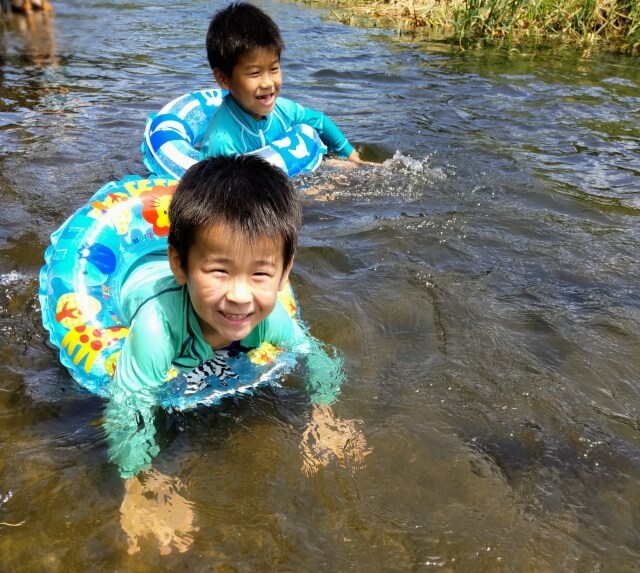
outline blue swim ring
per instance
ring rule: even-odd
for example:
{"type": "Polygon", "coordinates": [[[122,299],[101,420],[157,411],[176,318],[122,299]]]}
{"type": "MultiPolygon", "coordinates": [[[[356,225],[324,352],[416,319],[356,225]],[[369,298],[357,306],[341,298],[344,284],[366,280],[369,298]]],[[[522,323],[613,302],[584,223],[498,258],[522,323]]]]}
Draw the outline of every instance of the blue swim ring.
{"type": "MultiPolygon", "coordinates": [[[[163,177],[180,178],[189,167],[199,161],[199,149],[210,118],[222,101],[227,92],[220,89],[211,89],[185,94],[167,103],[159,112],[150,114],[147,119],[141,148],[144,164],[154,177],[163,177]]],[[[280,168],[291,177],[304,173],[312,172],[318,167],[327,151],[316,130],[305,124],[298,124],[288,129],[282,138],[252,153],[258,155],[270,163],[280,168]]]]}
{"type": "MultiPolygon", "coordinates": [[[[122,180],[104,185],[56,231],[51,236],[51,243],[45,251],[45,263],[40,272],[39,297],[43,323],[52,344],[58,349],[60,360],[80,386],[101,397],[109,397],[110,382],[115,371],[118,356],[128,332],[128,325],[120,307],[120,293],[128,274],[144,258],[166,258],[168,227],[167,209],[178,181],[165,178],[144,179],[137,176],[129,176],[122,180]]],[[[212,405],[229,396],[246,393],[263,384],[277,384],[280,377],[295,365],[297,356],[294,351],[284,351],[267,344],[247,352],[224,351],[189,373],[179,373],[162,387],[157,396],[158,403],[165,407],[183,410],[201,404],[212,405]]],[[[294,319],[299,320],[295,299],[289,285],[279,293],[279,301],[294,319]]]]}

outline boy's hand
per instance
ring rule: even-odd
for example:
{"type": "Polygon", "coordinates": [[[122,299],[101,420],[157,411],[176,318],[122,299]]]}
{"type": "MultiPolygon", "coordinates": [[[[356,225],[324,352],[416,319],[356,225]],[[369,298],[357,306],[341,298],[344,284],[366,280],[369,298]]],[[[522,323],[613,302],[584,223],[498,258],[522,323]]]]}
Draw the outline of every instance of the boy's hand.
{"type": "Polygon", "coordinates": [[[351,162],[364,165],[379,166],[379,164],[373,162],[363,161],[360,157],[357,151],[354,149],[350,155],[346,158],[351,162]]]}
{"type": "Polygon", "coordinates": [[[152,535],[157,538],[161,555],[169,555],[172,551],[172,546],[180,553],[187,552],[193,541],[193,532],[198,530],[193,525],[195,515],[191,503],[175,490],[185,488],[178,479],[167,476],[151,468],[125,481],[125,496],[120,509],[121,515],[121,527],[127,535],[129,555],[140,551],[137,538],[152,535]]]}
{"type": "Polygon", "coordinates": [[[367,446],[363,433],[358,429],[354,420],[341,420],[336,418],[330,406],[314,406],[312,413],[312,418],[303,434],[301,446],[303,457],[302,471],[308,476],[316,473],[321,467],[325,467],[335,458],[341,466],[345,468],[348,464],[358,467],[362,465],[365,457],[372,452],[367,446]]]}

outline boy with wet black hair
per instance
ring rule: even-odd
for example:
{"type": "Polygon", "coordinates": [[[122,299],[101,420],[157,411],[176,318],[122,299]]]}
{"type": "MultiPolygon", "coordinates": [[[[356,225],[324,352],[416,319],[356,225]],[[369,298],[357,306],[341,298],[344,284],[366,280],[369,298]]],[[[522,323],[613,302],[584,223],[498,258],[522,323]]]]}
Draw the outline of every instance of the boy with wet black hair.
{"type": "Polygon", "coordinates": [[[205,133],[200,153],[201,158],[223,155],[245,154],[255,151],[283,137],[287,129],[296,124],[307,124],[314,128],[330,152],[356,163],[362,163],[357,152],[338,128],[324,113],[300,105],[288,99],[279,97],[282,84],[280,57],[285,46],[278,27],[270,17],[256,6],[245,2],[236,2],[217,12],[210,23],[206,39],[207,57],[217,83],[229,92],[210,120],[205,133]]]}
{"type": "MultiPolygon", "coordinates": [[[[240,156],[209,158],[191,167],[179,182],[169,208],[168,263],[155,257],[137,266],[128,276],[121,290],[123,315],[130,321],[130,330],[119,356],[111,390],[115,411],[126,402],[150,422],[156,391],[179,372],[190,373],[215,359],[219,363],[227,349],[247,351],[267,343],[275,347],[294,349],[312,340],[288,311],[295,303],[277,297],[287,284],[302,220],[302,209],[296,192],[285,173],[255,156],[240,156]]],[[[112,456],[118,463],[124,475],[133,475],[155,455],[154,423],[143,423],[143,432],[124,424],[120,439],[113,443],[112,456]]],[[[324,366],[335,372],[315,372],[328,383],[329,401],[335,398],[341,377],[340,364],[328,359],[324,366]]]]}
{"type": "Polygon", "coordinates": [[[298,351],[307,357],[309,393],[313,404],[312,418],[303,437],[303,470],[310,474],[334,458],[344,464],[347,458],[358,461],[367,454],[365,440],[353,421],[337,420],[330,405],[337,396],[343,376],[340,361],[328,356],[320,344],[302,329],[277,296],[286,286],[292,265],[302,220],[299,196],[285,173],[254,155],[210,158],[189,168],[179,183],[169,207],[169,263],[152,259],[131,271],[122,288],[123,313],[130,321],[130,330],[118,359],[105,418],[110,457],[126,480],[121,524],[129,536],[129,552],[138,551],[137,538],[148,529],[159,538],[162,552],[170,551],[171,542],[182,552],[191,542],[193,511],[178,493],[172,479],[149,467],[158,452],[154,419],[157,394],[168,380],[180,372],[190,373],[207,362],[224,360],[226,349],[244,353],[265,343],[298,351]],[[172,503],[151,503],[149,495],[161,489],[172,503]],[[175,522],[175,513],[168,505],[181,511],[181,519],[175,522]],[[150,519],[149,514],[158,511],[156,518],[150,519]]]}

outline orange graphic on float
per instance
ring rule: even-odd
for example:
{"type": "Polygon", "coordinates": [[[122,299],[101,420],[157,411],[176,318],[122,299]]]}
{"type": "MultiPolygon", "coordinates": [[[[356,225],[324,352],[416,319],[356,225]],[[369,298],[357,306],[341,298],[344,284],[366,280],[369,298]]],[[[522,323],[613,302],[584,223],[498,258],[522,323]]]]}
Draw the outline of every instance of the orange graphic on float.
{"type": "Polygon", "coordinates": [[[108,220],[119,235],[123,235],[127,233],[132,220],[131,201],[131,197],[121,192],[109,193],[103,200],[92,201],[91,205],[92,209],[88,212],[88,216],[98,220],[104,217],[108,216],[108,220]]]}
{"type": "Polygon", "coordinates": [[[153,231],[158,236],[166,236],[169,232],[169,219],[168,215],[169,207],[173,195],[174,189],[160,186],[157,186],[147,191],[144,191],[139,197],[142,202],[142,215],[145,220],[153,225],[153,231]]]}

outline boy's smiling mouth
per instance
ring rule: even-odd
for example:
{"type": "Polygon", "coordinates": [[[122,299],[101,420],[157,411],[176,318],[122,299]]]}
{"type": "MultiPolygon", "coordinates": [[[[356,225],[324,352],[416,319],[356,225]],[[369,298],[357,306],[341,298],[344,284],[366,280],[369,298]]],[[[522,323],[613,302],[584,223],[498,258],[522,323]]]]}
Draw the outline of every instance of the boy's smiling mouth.
{"type": "Polygon", "coordinates": [[[275,94],[273,93],[269,93],[271,94],[260,95],[255,98],[260,101],[262,104],[269,105],[275,98],[275,94]]]}
{"type": "Polygon", "coordinates": [[[241,322],[245,320],[250,317],[250,313],[239,314],[235,314],[229,313],[222,311],[220,311],[220,314],[226,319],[233,322],[241,322]]]}

